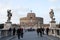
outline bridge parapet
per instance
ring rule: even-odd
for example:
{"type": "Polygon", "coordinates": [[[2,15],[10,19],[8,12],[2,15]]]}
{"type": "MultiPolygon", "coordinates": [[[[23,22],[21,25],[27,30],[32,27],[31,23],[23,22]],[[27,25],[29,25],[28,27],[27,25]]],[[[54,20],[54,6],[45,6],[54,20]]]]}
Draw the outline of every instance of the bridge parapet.
{"type": "Polygon", "coordinates": [[[8,30],[6,30],[0,29],[0,38],[8,36],[12,36],[11,35],[12,30],[11,32],[8,30]]]}
{"type": "Polygon", "coordinates": [[[50,29],[49,34],[50,35],[52,35],[60,38],[60,28],[52,28],[54,29],[50,29]]]}

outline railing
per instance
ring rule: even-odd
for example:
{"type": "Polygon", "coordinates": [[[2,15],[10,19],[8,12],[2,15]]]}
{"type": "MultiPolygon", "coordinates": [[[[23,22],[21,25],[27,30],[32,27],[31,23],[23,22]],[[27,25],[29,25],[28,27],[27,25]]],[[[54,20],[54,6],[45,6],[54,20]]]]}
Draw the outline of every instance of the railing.
{"type": "Polygon", "coordinates": [[[52,35],[60,38],[60,28],[53,28],[55,29],[50,29],[49,34],[50,35],[52,35]]]}
{"type": "Polygon", "coordinates": [[[56,36],[60,38],[60,28],[56,28],[55,31],[56,29],[56,36]]]}
{"type": "Polygon", "coordinates": [[[8,36],[10,36],[12,31],[6,30],[4,30],[0,29],[0,38],[8,36]]]}

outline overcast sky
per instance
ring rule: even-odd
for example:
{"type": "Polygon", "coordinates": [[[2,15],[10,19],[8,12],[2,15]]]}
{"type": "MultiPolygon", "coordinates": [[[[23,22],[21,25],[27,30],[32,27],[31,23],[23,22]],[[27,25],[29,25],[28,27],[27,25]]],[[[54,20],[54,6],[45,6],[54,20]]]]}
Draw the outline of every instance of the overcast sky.
{"type": "Polygon", "coordinates": [[[7,20],[7,9],[11,9],[12,11],[12,20],[11,18],[12,23],[18,23],[19,24],[20,23],[19,19],[23,17],[26,17],[27,13],[31,11],[29,10],[31,10],[35,13],[37,17],[43,17],[44,18],[44,22],[45,24],[50,22],[49,12],[51,8],[54,10],[54,14],[56,19],[56,23],[59,23],[60,21],[60,0],[0,0],[0,24],[3,23],[5,23],[7,20]]]}

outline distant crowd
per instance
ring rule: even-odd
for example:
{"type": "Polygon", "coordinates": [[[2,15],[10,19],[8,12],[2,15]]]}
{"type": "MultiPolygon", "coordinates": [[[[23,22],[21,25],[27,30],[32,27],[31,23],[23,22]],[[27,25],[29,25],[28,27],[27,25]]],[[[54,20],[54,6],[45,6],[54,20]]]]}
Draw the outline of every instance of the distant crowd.
{"type": "Polygon", "coordinates": [[[19,27],[21,28],[19,28],[16,30],[15,28],[11,29],[10,27],[9,31],[9,35],[13,34],[13,36],[17,35],[18,39],[23,38],[23,28],[19,27]]]}
{"type": "Polygon", "coordinates": [[[40,35],[42,38],[42,35],[47,34],[48,36],[49,28],[44,29],[46,28],[37,28],[37,33],[38,37],[40,35]]]}

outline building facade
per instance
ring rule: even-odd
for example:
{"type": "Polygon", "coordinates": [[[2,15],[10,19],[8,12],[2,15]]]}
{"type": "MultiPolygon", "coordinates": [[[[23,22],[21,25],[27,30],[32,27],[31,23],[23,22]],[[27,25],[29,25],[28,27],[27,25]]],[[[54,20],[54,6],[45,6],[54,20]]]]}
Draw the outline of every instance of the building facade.
{"type": "Polygon", "coordinates": [[[42,27],[43,23],[43,18],[41,17],[36,17],[35,13],[29,12],[31,13],[27,13],[27,17],[20,18],[20,26],[24,28],[35,28],[42,27]]]}

